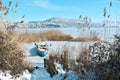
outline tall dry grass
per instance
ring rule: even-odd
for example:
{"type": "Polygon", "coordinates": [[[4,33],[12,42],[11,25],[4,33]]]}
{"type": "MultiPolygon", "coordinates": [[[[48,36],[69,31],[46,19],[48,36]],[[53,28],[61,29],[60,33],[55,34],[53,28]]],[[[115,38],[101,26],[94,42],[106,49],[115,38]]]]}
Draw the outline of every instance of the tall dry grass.
{"type": "MultiPolygon", "coordinates": [[[[11,35],[13,35],[13,31],[14,27],[17,27],[11,22],[12,21],[8,19],[7,16],[13,9],[14,12],[14,7],[12,5],[12,1],[10,1],[8,2],[8,6],[3,4],[1,0],[0,1],[0,16],[1,14],[0,19],[0,29],[1,27],[0,32],[0,70],[4,71],[8,70],[13,75],[20,74],[25,70],[27,69],[32,70],[32,69],[27,62],[24,61],[25,56],[23,51],[20,47],[19,43],[12,38],[15,38],[11,35]],[[13,8],[12,10],[10,9],[13,8]]],[[[16,9],[18,6],[18,1],[16,4],[16,9]]]]}
{"type": "MultiPolygon", "coordinates": [[[[85,45],[84,47],[82,46],[78,46],[77,49],[80,49],[78,53],[79,53],[78,57],[77,55],[76,58],[72,58],[70,57],[74,57],[72,53],[71,55],[70,49],[72,49],[68,46],[69,47],[64,46],[63,48],[59,50],[59,49],[56,51],[51,51],[48,58],[46,59],[53,64],[50,65],[55,65],[52,63],[58,63],[63,65],[63,70],[68,71],[74,71],[78,75],[80,79],[85,79],[86,77],[86,72],[90,70],[90,60],[89,49],[87,49],[85,45]]],[[[74,53],[74,50],[73,51],[74,53]]]]}
{"type": "Polygon", "coordinates": [[[80,78],[81,79],[83,79],[84,80],[86,75],[86,72],[89,70],[90,60],[89,50],[85,47],[81,47],[81,50],[78,57],[76,59],[77,65],[74,65],[76,69],[75,70],[80,78]]]}
{"type": "Polygon", "coordinates": [[[55,41],[68,41],[72,39],[72,37],[71,36],[61,32],[58,30],[46,30],[48,31],[41,32],[39,33],[41,38],[46,40],[55,41]]]}
{"type": "MultiPolygon", "coordinates": [[[[50,54],[46,59],[49,62],[49,65],[54,66],[52,69],[50,66],[48,66],[48,73],[49,71],[52,71],[52,72],[50,72],[51,75],[54,76],[55,74],[52,75],[52,73],[54,73],[54,70],[56,70],[56,66],[55,66],[56,65],[55,63],[59,63],[59,64],[63,65],[63,70],[68,71],[69,70],[68,68],[70,67],[68,65],[69,65],[69,53],[68,53],[68,50],[67,47],[64,47],[64,49],[63,50],[51,51],[50,54]]],[[[56,74],[57,74],[57,73],[56,74]]]]}
{"type": "Polygon", "coordinates": [[[40,34],[29,32],[12,32],[10,36],[11,36],[13,41],[18,41],[16,42],[22,43],[27,42],[28,43],[37,41],[36,42],[42,41],[41,40],[41,39],[39,35],[40,34]]]}
{"type": "MultiPolygon", "coordinates": [[[[71,40],[71,41],[82,42],[95,41],[100,41],[101,39],[99,37],[98,32],[97,34],[94,30],[93,32],[90,32],[90,35],[79,37],[71,40]]],[[[86,33],[85,32],[85,34],[86,34],[86,33]]]]}
{"type": "Polygon", "coordinates": [[[61,32],[57,30],[47,30],[49,31],[44,31],[36,33],[34,32],[13,32],[11,33],[13,34],[9,35],[13,37],[13,41],[24,42],[29,42],[27,43],[33,42],[46,41],[69,41],[73,38],[71,36],[61,32]]]}
{"type": "Polygon", "coordinates": [[[100,39],[96,33],[94,32],[89,36],[84,37],[83,35],[83,37],[75,38],[75,39],[70,35],[64,34],[66,33],[61,32],[58,30],[48,30],[46,31],[42,31],[37,33],[33,32],[12,32],[10,36],[14,37],[13,38],[13,41],[24,42],[31,43],[29,42],[33,42],[48,41],[70,41],[85,42],[92,41],[96,41],[100,40],[100,39]]]}
{"type": "Polygon", "coordinates": [[[1,32],[0,30],[0,70],[10,70],[11,74],[14,75],[21,73],[22,73],[22,71],[29,68],[30,70],[30,68],[27,63],[27,62],[24,61],[25,55],[23,51],[18,44],[19,43],[14,42],[16,41],[11,41],[12,39],[12,37],[8,35],[12,34],[8,32],[1,32]]]}
{"type": "Polygon", "coordinates": [[[63,49],[59,50],[59,49],[56,51],[52,51],[49,56],[48,59],[48,61],[52,63],[51,65],[54,65],[55,62],[59,63],[63,65],[63,69],[68,71],[70,70],[75,71],[78,75],[80,79],[87,80],[87,79],[96,80],[100,79],[101,80],[119,80],[120,76],[120,69],[119,71],[120,65],[120,58],[119,60],[120,56],[119,54],[120,52],[120,44],[118,44],[120,41],[120,36],[115,37],[118,38],[115,42],[116,43],[100,42],[96,42],[96,43],[89,47],[89,49],[85,46],[81,47],[83,46],[78,46],[78,49],[80,49],[79,54],[76,59],[74,59],[70,58],[71,53],[69,52],[70,50],[69,51],[69,46],[67,47],[63,47],[63,49]],[[107,55],[105,54],[109,53],[111,54],[107,55]],[[91,48],[91,47],[95,49],[94,50],[92,49],[91,48]],[[109,57],[107,58],[104,57],[109,57]],[[87,73],[90,72],[89,74],[87,73]],[[96,61],[98,62],[95,62],[96,61]]]}

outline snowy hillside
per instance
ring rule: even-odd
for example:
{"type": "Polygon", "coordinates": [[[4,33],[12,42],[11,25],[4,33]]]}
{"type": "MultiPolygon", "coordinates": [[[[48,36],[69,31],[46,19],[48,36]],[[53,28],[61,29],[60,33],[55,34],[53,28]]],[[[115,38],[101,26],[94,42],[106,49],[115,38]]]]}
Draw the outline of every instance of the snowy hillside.
{"type": "Polygon", "coordinates": [[[45,27],[49,28],[48,27],[52,28],[63,27],[76,27],[74,26],[78,27],[80,25],[78,24],[82,22],[76,19],[72,19],[60,18],[56,17],[58,18],[51,18],[47,20],[43,21],[33,21],[28,23],[28,27],[38,27],[47,28],[45,27]]]}
{"type": "MultiPolygon", "coordinates": [[[[75,19],[64,18],[58,17],[54,17],[43,21],[30,21],[30,22],[23,24],[25,25],[21,27],[34,28],[64,28],[62,27],[67,28],[72,28],[70,27],[74,28],[84,26],[96,27],[100,27],[103,26],[104,22],[103,21],[95,22],[90,21],[90,23],[88,20],[87,24],[85,20],[75,19]]],[[[120,21],[116,21],[118,22],[114,21],[109,22],[111,21],[107,22],[106,22],[105,26],[108,27],[106,26],[116,27],[117,25],[117,28],[119,24],[120,26],[120,21]]],[[[18,26],[22,26],[19,24],[18,22],[18,26]]]]}
{"type": "MultiPolygon", "coordinates": [[[[27,23],[26,27],[35,28],[55,28],[68,27],[79,27],[84,25],[85,23],[85,21],[77,19],[70,19],[66,18],[54,17],[55,18],[51,18],[44,21],[32,21],[28,23],[27,23]]],[[[101,24],[97,23],[92,23],[92,22],[88,25],[97,26],[95,25],[99,26],[103,26],[101,24]]]]}

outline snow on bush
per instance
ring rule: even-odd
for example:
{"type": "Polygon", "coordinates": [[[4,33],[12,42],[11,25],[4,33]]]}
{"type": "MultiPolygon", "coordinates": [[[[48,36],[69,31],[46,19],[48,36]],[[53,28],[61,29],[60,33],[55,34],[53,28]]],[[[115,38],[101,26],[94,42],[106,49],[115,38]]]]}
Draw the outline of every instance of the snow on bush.
{"type": "Polygon", "coordinates": [[[104,62],[107,61],[111,52],[111,44],[107,42],[102,42],[100,41],[93,44],[93,45],[89,47],[90,54],[92,63],[95,64],[99,64],[104,62]]]}

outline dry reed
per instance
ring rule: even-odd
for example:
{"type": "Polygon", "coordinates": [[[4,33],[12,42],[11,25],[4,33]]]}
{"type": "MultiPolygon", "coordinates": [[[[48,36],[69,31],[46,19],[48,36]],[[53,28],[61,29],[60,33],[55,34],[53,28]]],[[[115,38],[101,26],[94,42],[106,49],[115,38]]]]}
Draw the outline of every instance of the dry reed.
{"type": "Polygon", "coordinates": [[[12,36],[14,41],[23,42],[27,42],[28,43],[33,42],[48,41],[71,41],[84,42],[93,41],[97,41],[101,39],[97,36],[99,35],[94,32],[92,32],[90,36],[82,37],[77,38],[75,39],[69,35],[68,35],[57,30],[48,30],[46,31],[42,31],[37,33],[33,32],[11,32],[13,33],[9,36],[12,36]]]}
{"type": "Polygon", "coordinates": [[[25,56],[23,51],[18,44],[19,43],[17,43],[13,41],[11,41],[12,39],[13,38],[8,35],[12,34],[8,32],[7,34],[7,32],[5,33],[0,31],[0,46],[1,44],[0,49],[0,69],[3,70],[10,70],[11,72],[11,74],[16,75],[14,74],[23,73],[21,72],[29,67],[28,65],[27,67],[27,64],[24,60],[25,56]]]}

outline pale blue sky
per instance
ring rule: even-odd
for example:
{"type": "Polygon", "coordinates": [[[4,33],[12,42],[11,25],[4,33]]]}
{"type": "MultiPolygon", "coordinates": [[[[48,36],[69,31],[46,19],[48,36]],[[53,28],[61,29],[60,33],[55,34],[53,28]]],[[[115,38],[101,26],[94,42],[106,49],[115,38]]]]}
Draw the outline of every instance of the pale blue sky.
{"type": "Polygon", "coordinates": [[[54,17],[60,17],[67,18],[78,19],[79,17],[79,15],[86,16],[90,17],[92,20],[93,21],[99,21],[103,20],[104,16],[103,18],[103,8],[106,7],[107,9],[107,14],[109,14],[110,12],[109,2],[112,1],[113,5],[111,8],[111,14],[112,14],[111,16],[112,18],[110,19],[115,19],[116,17],[116,16],[120,18],[120,0],[2,0],[5,5],[10,1],[14,2],[12,3],[14,6],[17,1],[19,4],[18,8],[13,9],[18,11],[17,12],[16,14],[11,13],[10,15],[9,13],[9,17],[11,17],[16,21],[20,21],[22,16],[25,15],[25,19],[24,20],[25,22],[32,21],[39,21],[54,17]]]}

